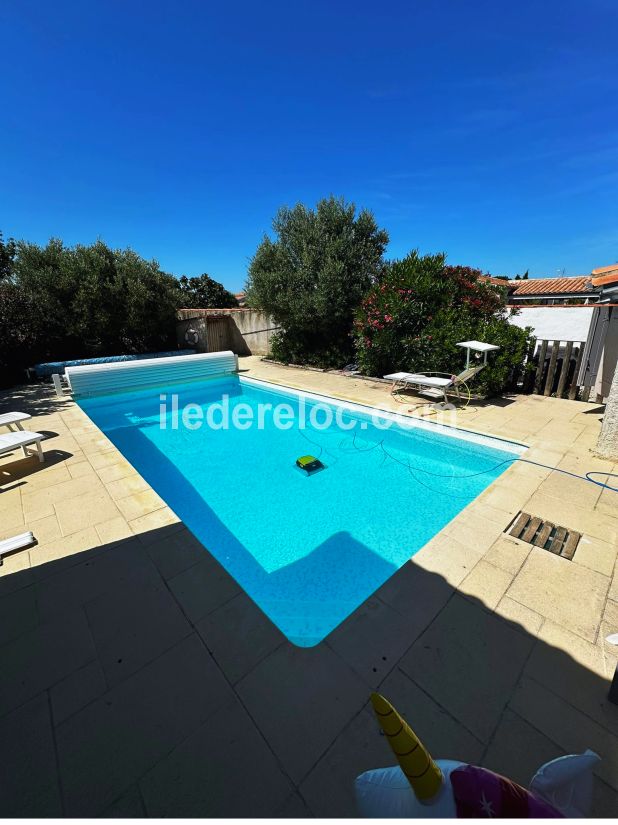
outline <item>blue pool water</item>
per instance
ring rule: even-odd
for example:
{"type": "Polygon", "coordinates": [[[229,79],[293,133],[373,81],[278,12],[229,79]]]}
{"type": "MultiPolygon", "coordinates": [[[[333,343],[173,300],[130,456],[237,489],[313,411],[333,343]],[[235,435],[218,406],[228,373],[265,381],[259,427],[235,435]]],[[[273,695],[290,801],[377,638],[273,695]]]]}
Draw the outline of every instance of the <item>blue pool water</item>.
{"type": "Polygon", "coordinates": [[[315,402],[296,393],[235,376],[225,379],[78,400],[82,408],[277,626],[297,646],[313,646],[324,638],[506,468],[518,447],[504,442],[492,442],[503,449],[442,434],[439,427],[378,429],[361,408],[343,413],[343,422],[355,429],[343,430],[334,422],[326,431],[311,426],[308,413],[315,402]],[[264,428],[226,429],[172,427],[171,395],[177,392],[180,410],[189,402],[213,416],[224,395],[229,396],[229,409],[256,410],[259,403],[288,403],[288,430],[277,429],[267,413],[264,428]],[[327,468],[309,476],[295,466],[295,458],[307,454],[318,456],[327,468]],[[160,426],[161,392],[166,394],[165,429],[160,426]],[[304,404],[305,430],[299,426],[304,404]]]}

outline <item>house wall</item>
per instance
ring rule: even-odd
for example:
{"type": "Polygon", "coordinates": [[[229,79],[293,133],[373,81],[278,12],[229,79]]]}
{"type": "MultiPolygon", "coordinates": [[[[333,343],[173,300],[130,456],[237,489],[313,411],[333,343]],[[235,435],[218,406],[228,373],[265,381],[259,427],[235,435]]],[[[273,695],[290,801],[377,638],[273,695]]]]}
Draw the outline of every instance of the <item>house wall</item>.
{"type": "Polygon", "coordinates": [[[196,333],[199,339],[190,345],[202,353],[208,351],[208,318],[228,317],[227,347],[239,355],[265,355],[269,353],[271,336],[279,328],[267,314],[251,308],[235,308],[233,309],[184,309],[178,311],[177,332],[177,339],[180,345],[187,346],[187,340],[193,340],[191,336],[187,338],[187,331],[196,333]]]}
{"type": "Polygon", "coordinates": [[[535,336],[540,340],[586,342],[594,309],[594,306],[578,306],[556,305],[529,307],[523,307],[518,305],[519,314],[510,319],[511,323],[521,328],[532,327],[535,336]]]}

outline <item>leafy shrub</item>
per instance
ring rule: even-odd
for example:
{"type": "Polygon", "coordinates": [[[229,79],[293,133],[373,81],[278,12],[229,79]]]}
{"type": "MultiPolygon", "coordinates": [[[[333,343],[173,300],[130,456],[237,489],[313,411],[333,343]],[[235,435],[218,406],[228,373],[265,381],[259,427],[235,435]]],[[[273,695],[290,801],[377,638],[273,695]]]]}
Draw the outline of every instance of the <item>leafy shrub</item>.
{"type": "Polygon", "coordinates": [[[356,213],[355,206],[333,196],[319,202],[314,210],[300,204],[292,208],[284,207],[279,210],[273,222],[275,240],[265,236],[250,263],[247,288],[249,304],[270,314],[282,329],[272,340],[271,349],[273,356],[281,361],[326,366],[340,366],[353,356],[352,325],[354,313],[363,295],[380,274],[384,266],[382,256],[388,240],[388,234],[378,227],[371,213],[365,210],[356,213]]]}
{"type": "Polygon", "coordinates": [[[65,247],[60,240],[52,240],[44,247],[21,241],[13,244],[9,254],[5,243],[0,248],[1,275],[0,284],[0,360],[4,367],[2,380],[5,385],[23,377],[23,369],[39,361],[154,351],[175,347],[175,313],[180,304],[180,291],[176,278],[161,271],[156,262],[145,260],[131,250],[112,250],[100,241],[88,246],[65,247]]]}
{"type": "Polygon", "coordinates": [[[356,315],[355,332],[358,360],[362,372],[371,375],[380,375],[399,370],[422,372],[459,372],[463,365],[463,350],[455,345],[458,341],[475,339],[498,345],[501,349],[489,357],[489,364],[475,380],[475,388],[485,394],[495,394],[509,386],[522,366],[529,346],[530,334],[508,323],[505,303],[507,291],[483,280],[481,271],[466,267],[445,265],[445,258],[442,254],[421,256],[414,250],[406,258],[390,263],[383,278],[368,291],[356,315]]]}
{"type": "Polygon", "coordinates": [[[220,283],[211,278],[208,274],[204,273],[198,277],[188,278],[182,275],[178,280],[182,308],[231,308],[239,306],[236,297],[231,293],[220,283]]]}

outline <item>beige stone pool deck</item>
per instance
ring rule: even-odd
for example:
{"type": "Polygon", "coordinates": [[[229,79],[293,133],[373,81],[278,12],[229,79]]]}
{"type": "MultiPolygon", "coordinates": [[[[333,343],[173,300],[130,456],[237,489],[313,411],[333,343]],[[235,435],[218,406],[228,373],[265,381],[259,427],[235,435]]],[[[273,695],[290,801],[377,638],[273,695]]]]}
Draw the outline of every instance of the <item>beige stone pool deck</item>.
{"type": "MultiPolygon", "coordinates": [[[[46,464],[14,455],[0,458],[0,539],[31,529],[39,541],[34,548],[6,557],[0,571],[0,816],[354,816],[353,778],[364,770],[394,763],[367,705],[371,690],[379,688],[409,720],[434,756],[481,763],[525,784],[542,761],[590,747],[602,756],[595,782],[594,815],[618,815],[618,708],[605,699],[618,654],[603,638],[618,629],[618,494],[544,468],[516,462],[317,647],[302,650],[289,643],[71,399],[56,399],[48,387],[25,387],[1,394],[0,412],[18,408],[34,414],[29,428],[45,433],[46,464]],[[584,534],[572,563],[503,534],[519,509],[556,522],[584,534]]],[[[600,428],[599,405],[532,396],[515,396],[459,410],[455,421],[461,427],[523,442],[531,447],[525,457],[577,473],[618,471],[615,465],[590,455],[600,428]]],[[[243,374],[387,409],[407,410],[391,399],[385,384],[270,364],[248,357],[240,360],[243,374]]]]}

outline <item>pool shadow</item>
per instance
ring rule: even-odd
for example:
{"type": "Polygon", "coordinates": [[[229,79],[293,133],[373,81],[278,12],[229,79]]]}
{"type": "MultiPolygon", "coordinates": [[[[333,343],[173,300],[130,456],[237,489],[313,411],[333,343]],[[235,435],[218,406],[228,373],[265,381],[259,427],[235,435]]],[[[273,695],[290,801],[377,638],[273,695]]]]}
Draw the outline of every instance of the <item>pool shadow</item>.
{"type": "MultiPolygon", "coordinates": [[[[203,497],[161,450],[136,427],[112,429],[107,435],[127,458],[141,468],[146,480],[164,500],[176,502],[178,516],[210,550],[213,555],[239,583],[291,641],[301,646],[314,646],[398,569],[344,530],[338,532],[294,562],[272,570],[265,569],[218,516],[203,497]],[[149,469],[156,466],[156,472],[149,469]]],[[[242,500],[239,496],[238,519],[243,520],[242,500]]],[[[286,502],[279,502],[281,508],[286,502]]]]}

